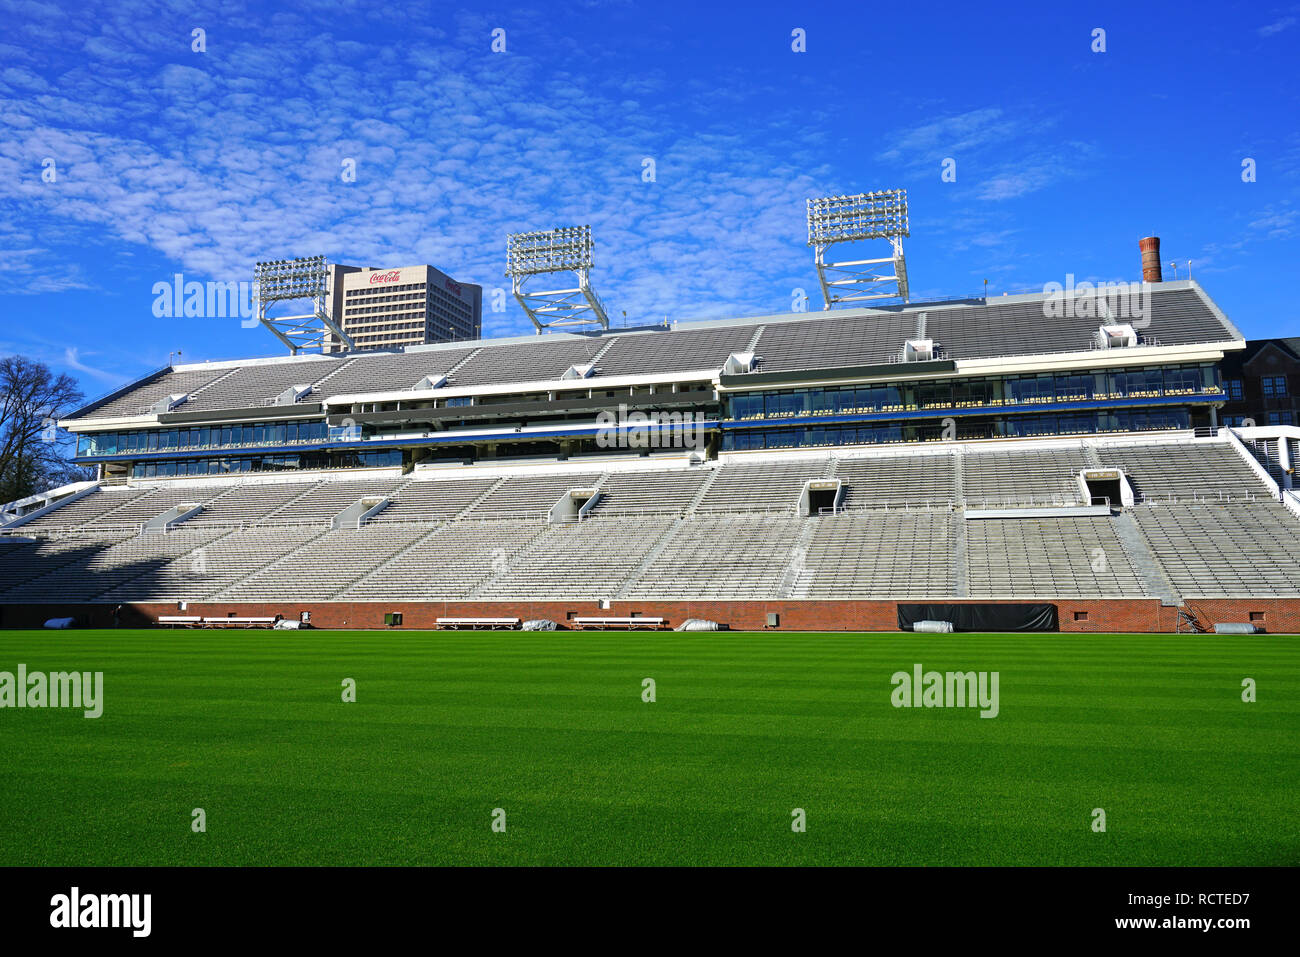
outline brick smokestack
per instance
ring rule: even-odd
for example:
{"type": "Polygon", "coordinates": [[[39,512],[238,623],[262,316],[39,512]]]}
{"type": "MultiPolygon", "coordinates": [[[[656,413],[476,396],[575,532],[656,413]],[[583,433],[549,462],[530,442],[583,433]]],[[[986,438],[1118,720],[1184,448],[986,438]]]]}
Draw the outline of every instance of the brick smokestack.
{"type": "Polygon", "coordinates": [[[1160,254],[1160,238],[1153,236],[1141,239],[1139,244],[1142,256],[1143,281],[1149,283],[1157,283],[1162,282],[1162,270],[1160,254]]]}

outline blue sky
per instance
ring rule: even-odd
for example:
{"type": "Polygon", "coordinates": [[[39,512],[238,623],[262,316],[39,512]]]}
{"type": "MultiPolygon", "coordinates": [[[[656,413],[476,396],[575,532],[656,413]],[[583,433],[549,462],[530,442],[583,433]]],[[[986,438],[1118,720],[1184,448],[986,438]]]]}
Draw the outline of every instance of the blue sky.
{"type": "MultiPolygon", "coordinates": [[[[1294,289],[1300,253],[1300,4],[1027,4],[992,13],[957,4],[584,2],[540,6],[313,3],[64,3],[0,0],[0,353],[28,353],[78,376],[91,396],[160,366],[179,348],[187,361],[282,353],[270,332],[221,318],[154,318],[155,282],[247,280],[256,259],[323,253],[335,261],[372,266],[431,262],[463,281],[503,287],[504,237],[510,231],[590,222],[597,244],[594,283],[616,320],[638,323],[788,311],[794,289],[817,289],[805,221],[805,197],[902,186],[909,191],[912,235],[906,247],[914,297],[1026,291],[1066,279],[1129,280],[1140,277],[1138,238],[1160,234],[1165,262],[1192,260],[1193,274],[1248,336],[1300,335],[1294,289]],[[791,50],[794,29],[806,31],[806,53],[791,50]],[[504,29],[506,52],[491,52],[493,30],[504,29]],[[956,160],[956,182],[941,180],[944,159],[956,160]],[[1242,182],[1244,159],[1255,160],[1256,181],[1242,182]],[[1105,52],[1092,52],[1094,29],[1105,30],[1105,52]],[[356,161],[355,183],[340,176],[344,160],[356,161]],[[655,182],[642,179],[644,159],[655,161],[655,182]],[[194,52],[193,30],[204,30],[205,51],[194,52]]],[[[500,314],[484,310],[487,336],[532,330],[513,299],[500,314]]]]}

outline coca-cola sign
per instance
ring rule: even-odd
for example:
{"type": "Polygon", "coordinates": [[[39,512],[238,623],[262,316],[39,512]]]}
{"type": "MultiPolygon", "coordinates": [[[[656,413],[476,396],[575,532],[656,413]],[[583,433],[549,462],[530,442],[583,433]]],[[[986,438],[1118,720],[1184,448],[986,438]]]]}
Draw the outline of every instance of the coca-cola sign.
{"type": "Polygon", "coordinates": [[[391,283],[399,281],[400,277],[400,269],[387,272],[375,272],[370,274],[369,281],[370,284],[383,283],[391,283]]]}
{"type": "Polygon", "coordinates": [[[462,289],[460,285],[449,278],[445,278],[445,288],[454,294],[460,296],[462,292],[462,289]]]}

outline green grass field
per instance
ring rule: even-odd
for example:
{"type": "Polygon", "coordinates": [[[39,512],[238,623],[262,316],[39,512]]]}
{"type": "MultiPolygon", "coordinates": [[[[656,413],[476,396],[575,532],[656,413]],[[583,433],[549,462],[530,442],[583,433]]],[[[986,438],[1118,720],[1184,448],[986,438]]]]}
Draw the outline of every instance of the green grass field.
{"type": "Polygon", "coordinates": [[[98,632],[0,632],[0,671],[104,671],[104,714],[93,721],[77,710],[0,709],[0,864],[512,864],[1200,864],[1300,864],[1300,639],[1290,637],[475,633],[102,631],[98,632]],[[894,709],[890,676],[919,662],[928,670],[1000,672],[1000,715],[982,720],[973,709],[894,709]],[[1257,681],[1258,702],[1242,703],[1242,678],[1257,681]],[[191,832],[191,811],[205,809],[207,833],[191,832]],[[357,702],[341,701],[343,678],[356,679],[357,702]],[[1092,831],[1093,808],[1106,810],[1106,833],[1092,831]],[[791,831],[794,808],[806,811],[806,833],[791,831]],[[656,679],[656,702],[641,700],[645,677],[656,679]],[[506,811],[505,833],[491,830],[493,809],[506,811]]]}

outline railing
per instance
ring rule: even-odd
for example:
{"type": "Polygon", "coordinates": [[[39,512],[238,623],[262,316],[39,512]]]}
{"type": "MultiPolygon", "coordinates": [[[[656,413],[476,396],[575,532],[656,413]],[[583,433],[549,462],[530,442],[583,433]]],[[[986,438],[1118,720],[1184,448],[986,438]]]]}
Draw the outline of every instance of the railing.
{"type": "Polygon", "coordinates": [[[904,502],[900,503],[880,502],[873,502],[840,506],[841,512],[894,511],[910,512],[915,511],[919,512],[924,511],[934,512],[951,511],[959,507],[959,503],[949,499],[932,500],[927,499],[920,502],[904,502]]]}
{"type": "MultiPolygon", "coordinates": [[[[1190,498],[1182,497],[1169,493],[1164,496],[1150,496],[1142,495],[1135,504],[1149,506],[1161,506],[1199,504],[1218,504],[1223,505],[1235,503],[1251,504],[1261,500],[1261,496],[1249,491],[1227,492],[1220,490],[1214,493],[1193,493],[1190,498]]],[[[1275,501],[1272,496],[1266,496],[1269,502],[1275,501]]]]}
{"type": "Polygon", "coordinates": [[[203,445],[178,445],[173,447],[144,449],[119,449],[112,451],[90,448],[83,451],[78,449],[77,456],[82,457],[94,455],[162,455],[176,453],[205,452],[220,453],[230,451],[255,450],[288,446],[315,445],[334,440],[327,437],[305,438],[270,441],[213,444],[203,445]]]}
{"type": "MultiPolygon", "coordinates": [[[[801,417],[828,417],[854,415],[901,414],[930,411],[961,411],[966,412],[997,411],[1008,407],[1038,405],[1047,406],[1069,402],[1097,401],[1118,401],[1131,399],[1221,397],[1226,394],[1219,388],[1203,388],[1195,390],[1137,390],[1129,392],[1095,392],[1088,394],[1042,396],[1006,397],[977,402],[955,400],[944,402],[893,404],[876,406],[858,406],[835,409],[803,409],[740,417],[734,419],[739,422],[768,422],[801,417]]],[[[1207,426],[1195,430],[1213,435],[1216,430],[1207,426]]]]}
{"type": "Polygon", "coordinates": [[[100,534],[109,535],[124,535],[128,537],[141,534],[143,530],[143,523],[126,524],[128,523],[110,525],[91,525],[85,524],[21,526],[12,530],[14,535],[35,535],[46,538],[59,539],[71,537],[88,537],[100,534]]]}

